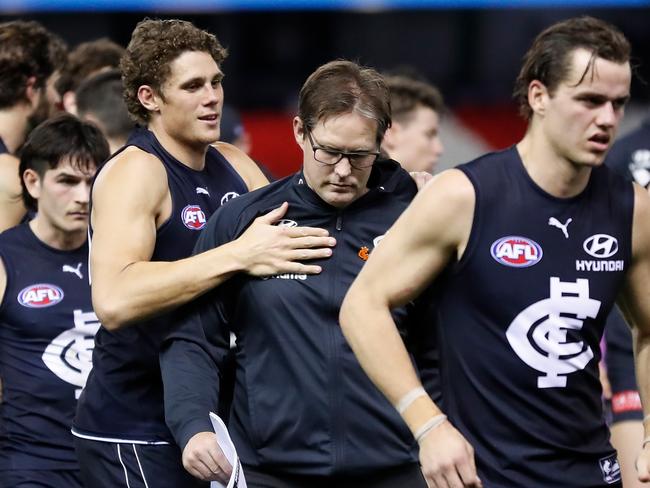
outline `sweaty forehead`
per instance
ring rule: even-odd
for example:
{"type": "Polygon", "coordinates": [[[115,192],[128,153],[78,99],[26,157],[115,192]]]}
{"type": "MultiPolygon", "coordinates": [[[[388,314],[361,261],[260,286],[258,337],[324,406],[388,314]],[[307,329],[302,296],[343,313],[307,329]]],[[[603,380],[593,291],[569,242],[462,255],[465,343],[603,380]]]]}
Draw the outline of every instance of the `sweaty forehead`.
{"type": "Polygon", "coordinates": [[[573,51],[570,55],[569,61],[570,63],[568,72],[565,80],[560,83],[569,87],[581,88],[585,89],[594,88],[618,88],[619,90],[627,85],[628,90],[631,79],[631,68],[629,62],[621,63],[612,61],[599,57],[594,57],[590,51],[581,48],[573,51]]]}
{"type": "Polygon", "coordinates": [[[52,175],[57,176],[62,174],[84,178],[92,177],[96,174],[97,167],[96,163],[85,158],[73,156],[65,156],[55,168],[48,170],[52,175]]]}

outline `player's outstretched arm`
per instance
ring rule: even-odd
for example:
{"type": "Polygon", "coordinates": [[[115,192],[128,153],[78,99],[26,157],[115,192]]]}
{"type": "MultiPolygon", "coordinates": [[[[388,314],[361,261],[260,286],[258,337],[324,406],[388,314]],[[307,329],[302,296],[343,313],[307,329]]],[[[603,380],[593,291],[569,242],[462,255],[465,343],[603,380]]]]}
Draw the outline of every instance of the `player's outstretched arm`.
{"type": "Polygon", "coordinates": [[[450,170],[437,176],[422,190],[375,250],[348,292],[341,309],[340,320],[343,331],[361,365],[374,383],[397,408],[420,444],[420,460],[423,472],[430,485],[436,487],[459,486],[480,486],[475,467],[472,448],[463,437],[444,417],[439,409],[426,394],[417,394],[421,385],[390,314],[390,309],[404,304],[415,297],[441,272],[448,262],[455,260],[462,254],[471,230],[475,199],[473,187],[465,175],[457,170],[450,170]]]}
{"type": "Polygon", "coordinates": [[[632,240],[632,262],[625,281],[623,289],[619,297],[618,304],[628,323],[633,329],[635,353],[635,365],[640,396],[643,404],[645,417],[645,439],[643,448],[637,460],[637,468],[639,480],[645,482],[650,481],[650,446],[648,442],[650,434],[650,381],[650,225],[650,196],[646,190],[635,184],[634,210],[632,240]]]}
{"type": "Polygon", "coordinates": [[[305,227],[286,228],[273,225],[287,210],[286,204],[257,219],[239,239],[196,256],[172,262],[150,261],[155,246],[156,230],[164,221],[163,208],[171,206],[165,170],[156,158],[135,148],[129,148],[119,155],[101,172],[94,186],[91,220],[94,231],[91,250],[91,265],[93,306],[104,327],[110,330],[126,326],[135,321],[150,317],[181,305],[223,282],[237,272],[248,272],[254,274],[270,274],[289,273],[312,274],[320,272],[320,267],[299,262],[328,257],[335,242],[325,230],[305,227]]]}
{"type": "Polygon", "coordinates": [[[18,159],[11,155],[3,153],[0,157],[0,232],[19,224],[26,211],[21,196],[21,189],[20,178],[18,173],[19,163],[18,159]]]}

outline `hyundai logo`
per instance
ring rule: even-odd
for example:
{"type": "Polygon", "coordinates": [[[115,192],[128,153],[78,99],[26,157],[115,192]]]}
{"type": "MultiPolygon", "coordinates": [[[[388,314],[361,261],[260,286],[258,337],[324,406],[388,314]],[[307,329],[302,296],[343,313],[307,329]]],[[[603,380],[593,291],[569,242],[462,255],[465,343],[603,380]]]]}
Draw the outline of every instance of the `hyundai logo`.
{"type": "Polygon", "coordinates": [[[602,259],[612,257],[618,250],[618,242],[616,238],[606,234],[597,234],[585,239],[583,246],[586,253],[594,257],[602,259]]]}

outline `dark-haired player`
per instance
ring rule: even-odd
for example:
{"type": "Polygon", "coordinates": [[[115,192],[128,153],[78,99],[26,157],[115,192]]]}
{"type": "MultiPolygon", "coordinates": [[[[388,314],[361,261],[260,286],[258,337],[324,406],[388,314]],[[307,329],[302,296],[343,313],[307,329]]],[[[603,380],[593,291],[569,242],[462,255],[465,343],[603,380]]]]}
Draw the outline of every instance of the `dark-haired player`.
{"type": "Polygon", "coordinates": [[[20,165],[24,201],[27,208],[37,212],[34,219],[0,234],[0,376],[3,381],[4,397],[0,407],[0,488],[36,487],[67,488],[81,487],[80,475],[70,430],[77,401],[90,369],[94,335],[100,325],[92,309],[87,265],[88,257],[87,233],[90,187],[97,166],[108,157],[108,145],[98,129],[71,116],[63,115],[43,123],[33,131],[22,149],[20,165]]]}
{"type": "Polygon", "coordinates": [[[0,226],[0,231],[19,223],[25,212],[21,196],[18,168],[19,163],[15,153],[24,142],[29,130],[47,118],[51,113],[47,87],[55,69],[64,56],[64,47],[58,38],[54,36],[38,23],[33,21],[13,21],[0,24],[0,226]]]}
{"type": "MultiPolygon", "coordinates": [[[[630,44],[618,29],[598,19],[583,17],[559,22],[540,33],[525,56],[515,93],[529,124],[524,138],[515,146],[442,173],[416,197],[353,284],[341,310],[341,325],[366,371],[394,404],[407,403],[403,416],[419,442],[421,464],[431,487],[478,486],[477,472],[485,487],[598,487],[621,486],[619,466],[602,413],[599,373],[600,343],[606,317],[616,300],[639,335],[638,356],[642,397],[648,392],[650,317],[650,199],[646,191],[615,175],[602,164],[615,136],[630,91],[630,44]],[[437,307],[440,329],[442,391],[445,414],[417,389],[419,384],[398,339],[388,310],[412,298],[446,268],[443,289],[437,307]]],[[[638,465],[646,477],[647,447],[638,465]]]]}

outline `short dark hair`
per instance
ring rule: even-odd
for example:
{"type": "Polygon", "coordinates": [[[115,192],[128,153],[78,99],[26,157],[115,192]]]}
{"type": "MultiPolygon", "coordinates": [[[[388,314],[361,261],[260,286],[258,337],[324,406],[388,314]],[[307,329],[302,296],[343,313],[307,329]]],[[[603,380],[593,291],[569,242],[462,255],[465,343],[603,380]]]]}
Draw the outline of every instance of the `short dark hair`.
{"type": "Polygon", "coordinates": [[[528,102],[528,89],[531,82],[537,80],[544,84],[552,96],[562,81],[566,80],[570,70],[573,52],[578,49],[585,49],[591,53],[591,59],[580,80],[580,84],[598,57],[616,63],[629,63],[631,50],[629,42],[618,28],[604,21],[588,16],[583,17],[573,18],[554,24],[539,34],[524,57],[522,67],[516,81],[513,95],[519,106],[521,115],[528,119],[532,118],[532,110],[528,102]]]}
{"type": "Polygon", "coordinates": [[[68,61],[68,46],[62,38],[56,34],[50,33],[49,56],[53,66],[53,71],[59,70],[60,73],[66,68],[68,61]]]}
{"type": "Polygon", "coordinates": [[[402,75],[394,75],[384,77],[390,93],[390,100],[392,115],[392,119],[401,123],[408,121],[413,115],[416,108],[422,106],[429,108],[439,114],[443,113],[445,109],[442,95],[436,87],[426,82],[402,75]]]}
{"type": "Polygon", "coordinates": [[[76,94],[76,100],[79,117],[83,117],[89,114],[95,117],[101,124],[108,138],[126,138],[133,129],[135,125],[128,113],[123,97],[123,86],[119,69],[113,69],[101,72],[85,80],[78,88],[76,94]]]}
{"type": "Polygon", "coordinates": [[[103,135],[95,125],[80,120],[70,114],[60,114],[42,123],[31,132],[20,153],[19,171],[22,188],[22,197],[26,207],[31,210],[37,210],[37,203],[27,190],[22,176],[27,169],[32,169],[42,178],[48,170],[56,168],[67,157],[73,167],[83,172],[90,172],[92,168],[100,166],[109,156],[109,147],[103,135]]]}
{"type": "Polygon", "coordinates": [[[345,60],[336,60],[321,66],[308,77],[300,92],[299,99],[299,116],[307,130],[312,130],[317,123],[330,117],[348,113],[355,111],[377,122],[377,143],[380,144],[386,131],[391,126],[391,113],[388,88],[382,76],[373,68],[362,66],[354,62],[345,60]]]}
{"type": "Polygon", "coordinates": [[[163,20],[145,19],[137,24],[120,65],[122,72],[124,88],[124,96],[128,111],[137,122],[146,125],[151,114],[140,102],[138,98],[138,88],[143,85],[149,85],[163,98],[162,86],[171,74],[170,64],[184,52],[192,51],[205,52],[209,54],[220,67],[227,55],[227,51],[213,34],[195,27],[192,23],[180,20],[163,20]]]}
{"type": "Polygon", "coordinates": [[[18,102],[26,98],[26,87],[29,77],[36,77],[35,87],[44,89],[47,79],[54,70],[53,61],[50,57],[50,50],[51,34],[40,24],[34,21],[13,21],[0,24],[0,86],[0,109],[14,106],[18,102]]]}
{"type": "Polygon", "coordinates": [[[69,91],[75,91],[82,82],[88,77],[102,69],[107,68],[118,68],[120,60],[125,51],[123,47],[106,38],[101,38],[96,40],[85,42],[80,44],[69,53],[67,65],[56,84],[57,91],[62,95],[69,91]]]}

